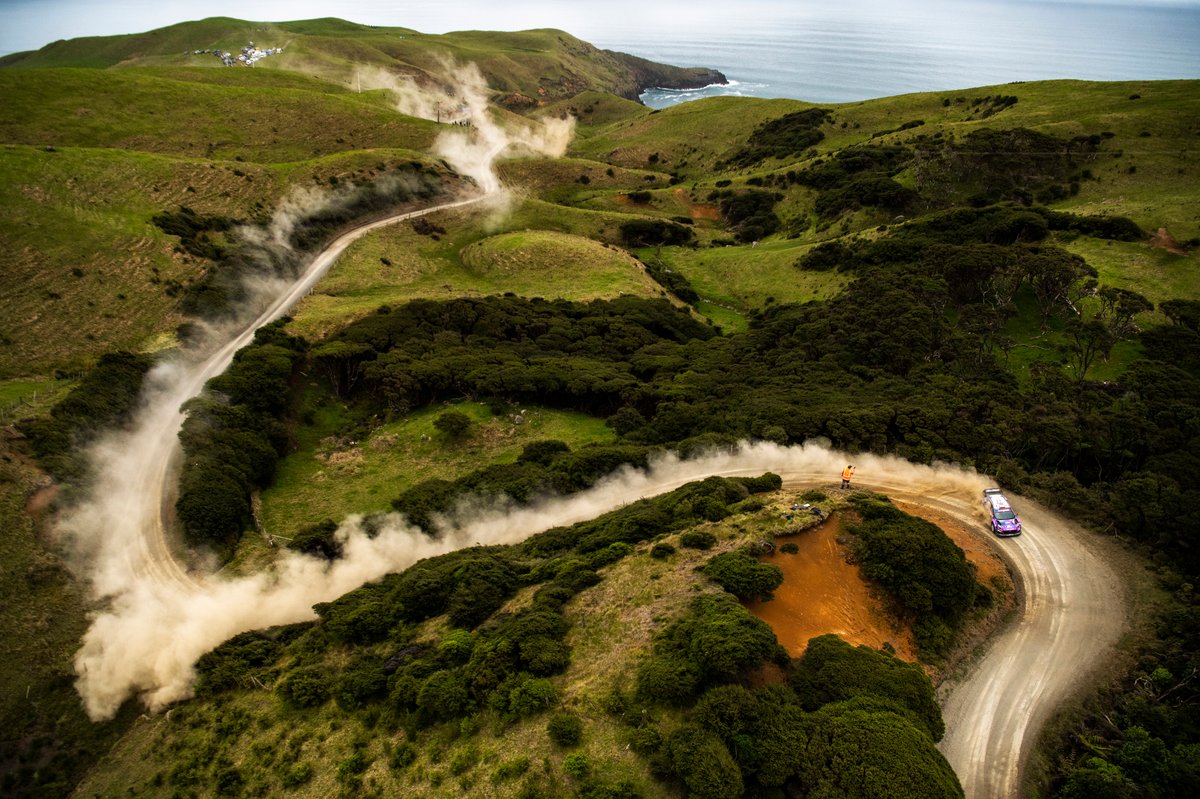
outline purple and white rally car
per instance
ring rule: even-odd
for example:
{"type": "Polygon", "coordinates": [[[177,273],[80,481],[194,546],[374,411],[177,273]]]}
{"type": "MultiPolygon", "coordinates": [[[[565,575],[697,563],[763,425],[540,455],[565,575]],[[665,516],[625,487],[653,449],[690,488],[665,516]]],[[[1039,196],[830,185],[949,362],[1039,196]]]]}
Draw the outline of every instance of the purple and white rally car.
{"type": "Polygon", "coordinates": [[[989,512],[992,531],[998,536],[1007,537],[1020,535],[1022,530],[1021,522],[1011,507],[1008,501],[999,488],[989,488],[984,490],[984,506],[989,512]]]}

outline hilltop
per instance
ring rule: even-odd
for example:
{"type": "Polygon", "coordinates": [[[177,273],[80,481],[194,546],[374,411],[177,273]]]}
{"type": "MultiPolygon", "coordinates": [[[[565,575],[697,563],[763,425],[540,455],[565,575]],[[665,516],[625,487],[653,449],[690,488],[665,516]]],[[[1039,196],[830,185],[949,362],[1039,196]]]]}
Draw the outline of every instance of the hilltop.
{"type": "Polygon", "coordinates": [[[0,66],[30,68],[59,67],[100,68],[142,66],[219,66],[211,51],[238,53],[249,41],[264,49],[283,51],[255,64],[255,68],[313,73],[345,82],[353,71],[377,66],[400,78],[430,85],[440,82],[444,59],[478,64],[501,103],[521,109],[572,97],[584,91],[602,91],[634,100],[648,87],[687,88],[725,82],[724,76],[712,69],[675,67],[596,47],[559,30],[545,29],[509,33],[466,31],[435,35],[409,29],[362,25],[333,18],[277,23],[253,22],[219,16],[132,35],[82,38],[51,43],[36,51],[10,54],[0,59],[0,66]]]}
{"type": "MultiPolygon", "coordinates": [[[[870,521],[893,521],[914,537],[934,530],[895,515],[880,497],[806,499],[771,483],[715,480],[511,547],[477,547],[431,560],[319,608],[319,621],[238,637],[200,663],[199,698],[142,722],[132,702],[105,725],[86,720],[73,693],[71,656],[86,625],[84,592],[50,534],[54,514],[87,486],[82,447],[102,429],[127,423],[154,354],[178,346],[198,313],[220,315],[254,229],[302,188],[317,213],[332,194],[357,211],[329,218],[299,214],[294,239],[311,247],[359,218],[472,190],[432,148],[461,125],[402,113],[396,91],[363,80],[367,67],[384,69],[399,85],[439,90],[453,82],[441,56],[480,65],[498,125],[573,119],[576,134],[565,157],[517,156],[498,165],[512,198],[503,216],[458,209],[376,231],[356,242],[287,320],[266,330],[191,411],[179,515],[184,535],[235,574],[255,574],[279,556],[278,543],[336,561],[338,522],[359,513],[378,531],[395,511],[430,530],[466,496],[505,496],[517,506],[585,489],[622,465],[642,466],[665,450],[694,454],[752,439],[792,445],[819,436],[841,449],[969,465],[1086,523],[1113,530],[1159,557],[1165,587],[1189,603],[1197,497],[1194,410],[1200,403],[1200,219],[1196,211],[1200,102],[1196,81],[1036,82],[836,104],[724,97],[653,111],[631,101],[643,85],[714,78],[604,52],[559,31],[430,35],[329,20],[274,24],[216,18],[131,36],[74,40],[6,58],[0,73],[0,276],[5,286],[0,332],[0,495],[6,526],[0,594],[14,598],[0,634],[9,643],[2,674],[4,790],[17,795],[113,794],[318,794],[397,790],[431,795],[737,796],[734,786],[827,785],[832,777],[778,755],[800,744],[774,738],[776,712],[804,731],[817,763],[824,729],[859,729],[867,746],[904,741],[889,769],[912,771],[950,797],[957,787],[931,749],[940,723],[924,673],[872,648],[852,656],[827,641],[819,656],[862,670],[863,690],[822,681],[742,611],[774,579],[756,555],[787,540],[786,514],[807,501],[863,527],[837,549],[840,560],[869,554],[870,521]],[[714,671],[678,647],[710,624],[733,655],[714,671]],[[237,52],[248,43],[282,50],[249,67],[223,67],[210,50],[237,52]],[[701,763],[719,763],[707,785],[689,781],[701,763]],[[369,193],[403,176],[404,193],[369,193]]],[[[891,597],[873,608],[934,674],[954,658],[956,630],[991,615],[1012,593],[1002,579],[940,585],[937,613],[920,607],[929,587],[894,583],[895,570],[875,563],[858,596],[891,597]]],[[[1167,693],[1193,650],[1186,641],[1144,659],[1127,679],[1167,693]]],[[[1121,715],[1116,736],[1166,738],[1187,703],[1121,715]]],[[[940,563],[964,563],[934,536],[940,563]]]]}

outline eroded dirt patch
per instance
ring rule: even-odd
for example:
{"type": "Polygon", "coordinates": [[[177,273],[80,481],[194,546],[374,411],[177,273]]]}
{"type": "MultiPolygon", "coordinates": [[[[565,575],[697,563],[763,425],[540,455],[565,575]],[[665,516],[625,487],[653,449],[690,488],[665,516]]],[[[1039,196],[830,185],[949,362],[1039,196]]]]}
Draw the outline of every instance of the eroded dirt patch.
{"type": "Polygon", "coordinates": [[[768,602],[755,602],[749,606],[750,611],[771,626],[780,642],[793,658],[802,655],[810,638],[832,632],[853,645],[865,644],[877,649],[890,643],[898,656],[909,661],[916,661],[916,649],[911,630],[887,612],[885,599],[865,581],[858,566],[847,562],[844,549],[836,540],[842,535],[840,520],[836,517],[797,536],[779,542],[794,542],[800,550],[793,554],[777,552],[762,559],[779,567],[784,573],[784,582],[775,592],[775,598],[768,602]]]}
{"type": "Polygon", "coordinates": [[[712,205],[692,203],[687,193],[682,189],[676,189],[675,194],[678,201],[687,206],[690,215],[693,219],[697,220],[720,221],[720,213],[718,208],[712,205]]]}
{"type": "Polygon", "coordinates": [[[1188,255],[1187,250],[1169,233],[1168,229],[1164,227],[1160,227],[1151,237],[1148,244],[1153,248],[1162,249],[1176,255],[1188,255]]]}

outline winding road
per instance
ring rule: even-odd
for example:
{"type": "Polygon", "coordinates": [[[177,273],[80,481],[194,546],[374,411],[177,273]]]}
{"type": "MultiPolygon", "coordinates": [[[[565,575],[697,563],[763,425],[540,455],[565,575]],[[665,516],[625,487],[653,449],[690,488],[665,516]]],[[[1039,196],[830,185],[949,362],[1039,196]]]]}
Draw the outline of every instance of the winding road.
{"type": "Polygon", "coordinates": [[[179,450],[178,435],[185,417],[182,407],[186,401],[199,395],[207,381],[225,371],[238,351],[250,343],[259,328],[282,317],[317,284],[351,243],[373,230],[437,212],[478,204],[488,198],[489,193],[416,210],[398,213],[349,230],[341,235],[315,256],[293,284],[277,297],[255,317],[238,326],[239,330],[230,334],[228,341],[207,355],[203,360],[175,373],[165,398],[153,404],[159,410],[146,427],[146,440],[136,482],[147,488],[140,495],[141,506],[128,510],[145,521],[140,526],[144,534],[138,537],[140,552],[130,552],[130,564],[136,571],[152,572],[156,581],[173,583],[182,588],[196,585],[199,578],[185,570],[172,554],[168,532],[170,526],[169,499],[172,488],[169,482],[179,450]]]}
{"type": "MultiPolygon", "coordinates": [[[[1029,501],[1015,498],[1025,529],[1020,537],[1002,540],[986,535],[980,499],[987,478],[964,470],[917,466],[893,458],[857,455],[857,485],[945,513],[980,531],[1009,563],[1023,592],[1016,619],[992,639],[964,678],[943,689],[947,734],[939,747],[960,777],[967,799],[1002,799],[1019,796],[1021,774],[1042,724],[1082,678],[1109,654],[1125,626],[1125,605],[1117,572],[1089,545],[1090,535],[1029,501]]],[[[382,219],[344,234],[318,255],[294,284],[225,344],[170,383],[161,412],[145,425],[146,456],[138,459],[136,483],[144,488],[126,510],[142,520],[140,544],[127,554],[127,566],[156,582],[187,590],[215,578],[198,576],[182,567],[172,555],[164,515],[183,416],[179,406],[202,390],[205,381],[222,372],[259,327],[280,317],[313,287],[351,242],[376,228],[439,211],[471,205],[485,199],[487,194],[382,219]]],[[[842,454],[814,445],[795,447],[754,444],[736,454],[677,461],[635,479],[614,480],[601,491],[562,504],[562,509],[545,526],[579,520],[709,475],[759,474],[769,470],[782,475],[789,489],[812,485],[828,486],[846,461],[842,454]]],[[[497,541],[533,533],[539,525],[513,520],[509,532],[491,537],[497,541]]]]}

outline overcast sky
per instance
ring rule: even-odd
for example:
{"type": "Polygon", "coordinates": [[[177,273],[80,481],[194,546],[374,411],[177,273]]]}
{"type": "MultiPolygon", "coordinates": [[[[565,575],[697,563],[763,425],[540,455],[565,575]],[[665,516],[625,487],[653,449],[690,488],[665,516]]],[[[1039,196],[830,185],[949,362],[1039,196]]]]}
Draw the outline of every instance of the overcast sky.
{"type": "MultiPolygon", "coordinates": [[[[675,0],[421,0],[247,0],[119,0],[115,2],[89,2],[85,0],[0,0],[0,53],[37,49],[52,41],[83,36],[136,33],[180,22],[215,16],[227,16],[256,21],[278,21],[335,16],[366,24],[407,27],[434,34],[463,29],[519,30],[537,27],[558,27],[581,37],[612,42],[620,38],[621,26],[658,26],[667,31],[673,19],[757,15],[767,17],[784,5],[793,14],[799,6],[846,8],[885,3],[892,12],[907,4],[928,7],[933,0],[675,0]]],[[[1200,0],[1098,0],[1106,4],[1131,6],[1146,5],[1199,6],[1200,0]]],[[[974,0],[939,0],[968,12],[974,0]]],[[[1032,0],[989,0],[1016,4],[1032,0]]],[[[1053,0],[1085,3],[1089,0],[1053,0]]]]}

